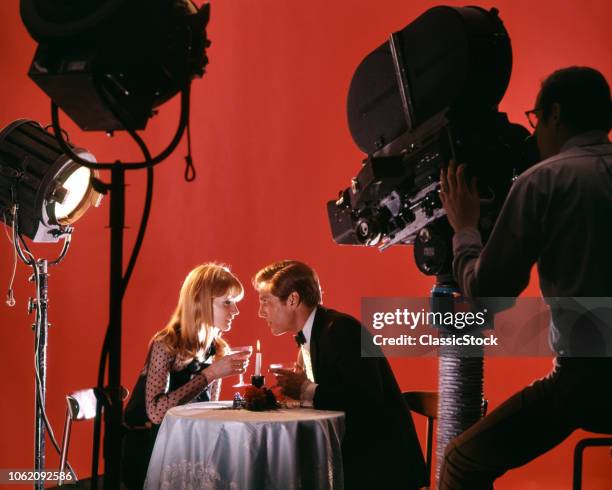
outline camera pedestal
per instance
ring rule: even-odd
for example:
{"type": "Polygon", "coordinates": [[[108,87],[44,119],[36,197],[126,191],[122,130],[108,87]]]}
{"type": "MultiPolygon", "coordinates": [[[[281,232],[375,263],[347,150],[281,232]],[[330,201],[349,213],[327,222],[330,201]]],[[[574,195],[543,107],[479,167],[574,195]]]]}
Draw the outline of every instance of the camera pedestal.
{"type": "MultiPolygon", "coordinates": [[[[470,352],[470,357],[460,357],[466,353],[453,346],[439,346],[438,401],[438,421],[436,457],[436,489],[439,482],[440,469],[444,460],[444,453],[448,443],[467,429],[481,418],[483,414],[484,387],[484,350],[482,346],[474,347],[474,351],[470,352]]],[[[446,305],[452,305],[455,299],[460,296],[460,290],[451,275],[439,275],[431,293],[433,308],[442,308],[446,305]]]]}

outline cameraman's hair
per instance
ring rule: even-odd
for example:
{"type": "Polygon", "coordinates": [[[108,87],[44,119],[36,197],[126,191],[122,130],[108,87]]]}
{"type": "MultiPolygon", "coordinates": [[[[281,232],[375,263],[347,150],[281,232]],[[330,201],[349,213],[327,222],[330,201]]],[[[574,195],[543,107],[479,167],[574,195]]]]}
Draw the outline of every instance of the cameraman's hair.
{"type": "Polygon", "coordinates": [[[547,118],[550,114],[553,104],[557,103],[561,106],[560,120],[573,131],[580,132],[595,130],[609,131],[612,125],[612,106],[609,86],[604,76],[594,68],[573,66],[555,71],[542,82],[540,93],[539,108],[542,109],[543,118],[547,118]]]}
{"type": "Polygon", "coordinates": [[[321,303],[322,295],[318,277],[315,271],[307,265],[301,262],[293,260],[285,260],[268,265],[261,269],[255,276],[252,281],[255,289],[259,289],[263,286],[270,286],[270,292],[284,302],[285,302],[290,294],[295,291],[299,294],[301,302],[310,307],[314,307],[321,303]]]}

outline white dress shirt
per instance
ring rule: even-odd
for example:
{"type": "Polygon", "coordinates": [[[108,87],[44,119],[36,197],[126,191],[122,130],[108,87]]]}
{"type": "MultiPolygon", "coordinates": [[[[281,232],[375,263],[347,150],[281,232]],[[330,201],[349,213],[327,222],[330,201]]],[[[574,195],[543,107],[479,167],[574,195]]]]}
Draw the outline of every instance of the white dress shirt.
{"type": "Polygon", "coordinates": [[[304,364],[304,368],[307,378],[303,383],[301,387],[300,400],[302,406],[309,407],[313,407],[313,401],[316,389],[318,385],[314,382],[314,378],[310,354],[310,342],[314,320],[317,309],[315,306],[310,314],[303,327],[302,332],[306,340],[306,341],[300,348],[304,364]]]}

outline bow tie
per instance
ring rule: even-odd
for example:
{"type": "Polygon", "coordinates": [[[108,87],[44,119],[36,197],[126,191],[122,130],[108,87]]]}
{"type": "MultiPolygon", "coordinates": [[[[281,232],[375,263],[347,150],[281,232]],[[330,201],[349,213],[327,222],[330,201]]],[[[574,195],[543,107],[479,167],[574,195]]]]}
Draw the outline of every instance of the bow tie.
{"type": "Polygon", "coordinates": [[[294,336],[294,338],[296,342],[298,347],[300,347],[304,344],[306,343],[306,339],[303,333],[303,331],[299,331],[297,335],[294,336]]]}

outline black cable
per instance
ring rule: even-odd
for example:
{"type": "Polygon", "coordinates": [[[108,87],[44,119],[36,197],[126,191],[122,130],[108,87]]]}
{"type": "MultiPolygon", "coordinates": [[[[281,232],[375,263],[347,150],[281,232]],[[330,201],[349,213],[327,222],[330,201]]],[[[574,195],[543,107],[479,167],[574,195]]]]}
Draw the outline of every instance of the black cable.
{"type": "MultiPolygon", "coordinates": [[[[154,179],[154,171],[153,167],[147,167],[146,196],[138,232],[122,281],[121,298],[123,298],[136,263],[143,241],[151,210],[154,179]]],[[[94,426],[92,454],[92,490],[97,490],[98,465],[101,435],[101,412],[102,406],[98,404],[94,426]]],[[[104,387],[104,378],[108,359],[109,325],[107,325],[106,333],[104,338],[99,366],[97,385],[101,391],[104,387]]],[[[139,146],[146,161],[152,157],[145,143],[135,131],[129,130],[128,132],[139,146]]]]}
{"type": "MultiPolygon", "coordinates": [[[[130,163],[123,163],[125,170],[147,169],[147,187],[145,203],[137,237],[124,275],[122,279],[121,299],[123,299],[139,253],[142,245],[150,213],[153,189],[153,167],[167,158],[174,150],[180,141],[189,122],[190,108],[190,80],[181,92],[181,112],[179,120],[179,125],[174,137],[166,149],[153,159],[141,137],[123,119],[109,99],[102,86],[98,86],[98,92],[106,105],[138,145],[143,153],[144,162],[130,163]]],[[[117,163],[93,163],[83,159],[76,155],[62,137],[62,130],[59,123],[58,107],[53,101],[51,106],[52,116],[52,123],[56,139],[63,150],[76,162],[86,167],[94,169],[109,169],[116,168],[117,163]]],[[[92,489],[97,490],[98,463],[100,446],[101,422],[101,405],[98,403],[94,425],[94,432],[92,454],[92,489]]],[[[109,353],[109,323],[107,327],[101,353],[98,375],[98,389],[103,390],[104,386],[104,379],[109,353]]],[[[190,137],[187,143],[190,149],[190,137]]]]}
{"type": "Polygon", "coordinates": [[[187,135],[187,154],[185,158],[186,164],[185,172],[184,177],[187,182],[193,182],[196,177],[196,172],[195,168],[193,164],[192,152],[191,141],[191,130],[190,118],[188,115],[186,131],[187,135]]]}
{"type": "MultiPolygon", "coordinates": [[[[27,244],[20,233],[18,229],[17,232],[17,233],[22,246],[32,259],[33,260],[35,260],[34,257],[27,244]]],[[[31,265],[31,263],[27,263],[27,265],[31,265]]]]}
{"type": "MultiPolygon", "coordinates": [[[[144,208],[136,240],[125,273],[122,279],[120,296],[122,301],[135,265],[144,237],[151,207],[153,187],[153,165],[147,165],[147,188],[144,208]]],[[[152,162],[151,155],[145,143],[133,128],[125,122],[112,103],[101,85],[97,85],[97,89],[104,103],[119,121],[140,148],[146,163],[152,162]]],[[[101,413],[102,407],[99,403],[96,408],[96,416],[94,422],[94,428],[92,454],[92,489],[97,490],[98,467],[101,433],[101,413]]],[[[110,336],[110,322],[107,326],[102,348],[98,374],[97,387],[101,393],[104,389],[104,378],[109,352],[108,345],[110,336]]],[[[182,106],[181,119],[185,117],[182,106]]]]}
{"type": "MultiPolygon", "coordinates": [[[[127,286],[131,277],[136,261],[142,245],[150,213],[152,201],[154,177],[154,173],[153,168],[147,168],[147,182],[145,202],[142,216],[137,237],[122,282],[122,299],[127,289],[127,286]]],[[[96,413],[96,418],[94,422],[94,434],[92,454],[92,478],[97,475],[99,454],[101,427],[101,406],[96,413]]],[[[98,372],[98,379],[97,384],[98,388],[103,389],[104,383],[104,378],[108,356],[108,350],[109,330],[107,325],[106,333],[104,338],[98,372]]],[[[94,485],[91,489],[95,490],[94,485]]]]}
{"type": "MultiPolygon", "coordinates": [[[[133,249],[124,275],[121,282],[121,298],[123,298],[141,248],[150,214],[153,194],[153,166],[148,166],[147,171],[147,187],[144,208],[133,249]]],[[[98,461],[100,453],[100,443],[102,427],[102,407],[99,403],[96,408],[96,417],[94,421],[94,426],[91,473],[92,477],[92,489],[96,490],[98,477],[98,461]]],[[[146,163],[151,160],[151,154],[145,143],[138,133],[122,120],[120,116],[100,86],[99,91],[107,107],[126,129],[128,133],[140,148],[146,163]]],[[[104,390],[104,379],[108,358],[108,347],[110,328],[110,322],[106,327],[98,371],[98,390],[104,390]]]]}
{"type": "MultiPolygon", "coordinates": [[[[124,162],[125,170],[136,170],[151,167],[160,163],[168,157],[176,148],[180,142],[184,133],[189,118],[190,104],[190,83],[189,81],[181,92],[181,113],[179,119],[179,124],[176,133],[168,146],[157,156],[143,162],[124,162]]],[[[64,152],[75,162],[87,168],[102,170],[109,170],[115,167],[117,163],[94,163],[84,159],[76,154],[63,138],[62,131],[59,120],[59,114],[58,107],[52,100],[51,105],[52,124],[54,131],[56,140],[64,152]]],[[[132,130],[119,118],[118,118],[124,127],[132,136],[137,133],[132,130]]]]}

